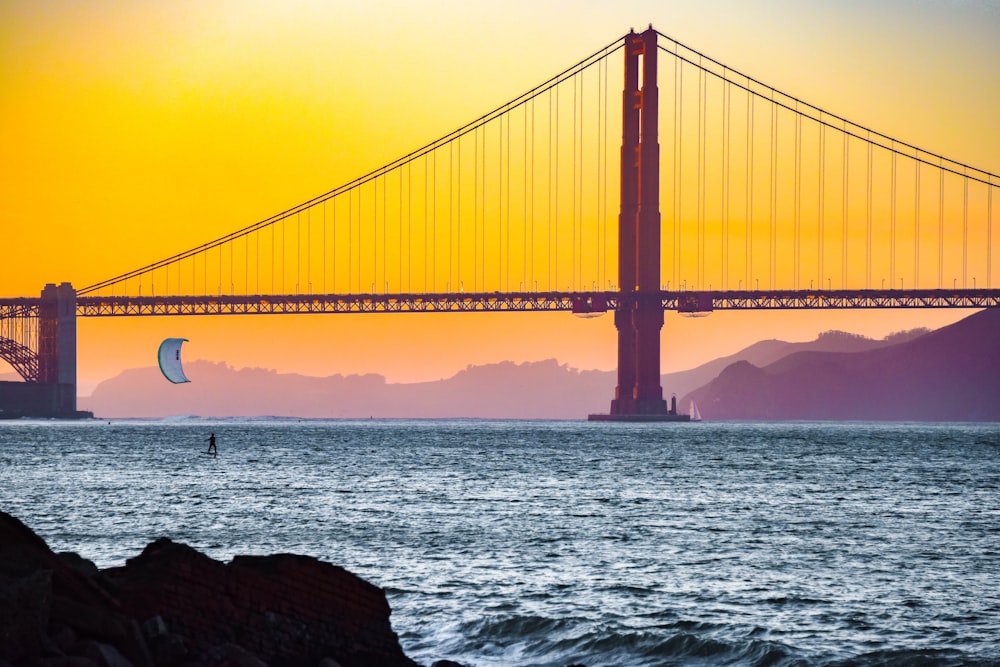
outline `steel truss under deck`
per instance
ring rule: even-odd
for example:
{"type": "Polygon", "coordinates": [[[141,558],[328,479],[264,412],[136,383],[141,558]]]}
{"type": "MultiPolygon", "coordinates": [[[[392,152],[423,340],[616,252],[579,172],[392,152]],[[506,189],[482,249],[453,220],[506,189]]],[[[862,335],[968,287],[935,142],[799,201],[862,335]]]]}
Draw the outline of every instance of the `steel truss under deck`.
{"type": "MultiPolygon", "coordinates": [[[[979,308],[1000,307],[1000,289],[954,290],[863,290],[663,291],[651,293],[587,292],[456,293],[420,294],[231,295],[174,297],[86,296],[77,298],[77,315],[83,317],[300,314],[315,313],[492,312],[573,312],[579,314],[596,314],[614,310],[635,300],[658,299],[663,310],[685,313],[707,313],[716,310],[852,309],[898,308],[979,308]]],[[[27,299],[16,299],[19,308],[31,307],[27,299]]],[[[7,302],[0,300],[0,318],[7,312],[7,302]]]]}

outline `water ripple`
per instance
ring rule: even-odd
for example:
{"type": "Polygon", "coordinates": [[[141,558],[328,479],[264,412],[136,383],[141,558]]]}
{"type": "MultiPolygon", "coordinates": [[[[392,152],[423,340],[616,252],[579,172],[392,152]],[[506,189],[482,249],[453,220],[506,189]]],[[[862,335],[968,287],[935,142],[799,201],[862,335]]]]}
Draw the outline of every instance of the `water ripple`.
{"type": "Polygon", "coordinates": [[[481,667],[589,665],[957,665],[1000,664],[1000,552],[996,541],[1000,526],[1000,425],[818,423],[665,425],[458,421],[454,422],[219,420],[189,418],[158,422],[80,423],[0,422],[0,507],[24,520],[58,550],[75,550],[103,567],[120,564],[162,534],[224,560],[236,555],[294,551],[336,563],[385,588],[393,610],[392,621],[409,655],[422,662],[446,658],[481,667]],[[201,454],[209,430],[219,435],[219,458],[201,454]]]}

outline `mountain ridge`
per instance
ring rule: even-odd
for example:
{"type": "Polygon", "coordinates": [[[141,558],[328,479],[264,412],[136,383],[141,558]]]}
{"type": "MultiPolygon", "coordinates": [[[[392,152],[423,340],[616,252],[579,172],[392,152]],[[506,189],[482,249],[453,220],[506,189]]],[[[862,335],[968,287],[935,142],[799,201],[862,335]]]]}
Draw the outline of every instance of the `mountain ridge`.
{"type": "Polygon", "coordinates": [[[1000,338],[1000,309],[990,309],[975,314],[958,322],[903,342],[855,353],[819,351],[797,351],[762,367],[745,361],[728,366],[710,383],[685,395],[682,401],[696,401],[704,419],[768,419],[960,421],[1000,421],[1000,350],[995,342],[1000,338]]]}
{"type": "MultiPolygon", "coordinates": [[[[552,359],[532,362],[505,362],[467,367],[446,379],[413,383],[391,383],[378,374],[311,376],[259,368],[232,368],[223,362],[195,361],[185,365],[192,383],[177,385],[166,383],[155,366],[128,370],[98,385],[91,396],[79,398],[80,407],[103,417],[163,417],[184,414],[208,416],[284,416],[304,418],[463,418],[582,419],[587,413],[607,411],[616,380],[615,371],[579,370],[552,359]]],[[[806,364],[813,372],[837,381],[824,389],[797,392],[801,400],[823,401],[831,390],[838,395],[851,392],[849,380],[826,371],[837,357],[813,357],[807,355],[841,355],[845,358],[914,343],[934,333],[916,329],[876,340],[842,332],[826,332],[809,342],[760,341],[741,351],[688,370],[662,375],[665,396],[678,395],[683,410],[691,398],[697,400],[705,419],[734,418],[773,418],[777,408],[751,399],[783,372],[782,362],[797,367],[806,364]],[[703,390],[717,382],[735,383],[737,403],[758,410],[727,417],[714,406],[703,390]]],[[[778,401],[771,393],[767,400],[778,401]]]]}

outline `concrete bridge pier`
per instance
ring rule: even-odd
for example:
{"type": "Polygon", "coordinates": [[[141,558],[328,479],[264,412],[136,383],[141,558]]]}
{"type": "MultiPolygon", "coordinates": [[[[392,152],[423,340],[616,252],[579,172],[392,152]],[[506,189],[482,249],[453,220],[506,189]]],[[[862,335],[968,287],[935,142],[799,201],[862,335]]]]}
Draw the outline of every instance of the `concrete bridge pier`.
{"type": "Polygon", "coordinates": [[[39,384],[49,387],[49,408],[53,414],[64,415],[75,414],[77,387],[76,377],[77,349],[76,320],[76,292],[70,283],[64,282],[59,285],[47,284],[42,290],[39,311],[39,384]]]}

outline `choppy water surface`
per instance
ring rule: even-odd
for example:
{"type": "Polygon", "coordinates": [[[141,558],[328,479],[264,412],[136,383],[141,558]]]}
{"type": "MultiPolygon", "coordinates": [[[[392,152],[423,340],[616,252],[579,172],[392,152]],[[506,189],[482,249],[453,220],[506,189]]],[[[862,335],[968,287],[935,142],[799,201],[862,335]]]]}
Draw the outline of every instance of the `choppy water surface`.
{"type": "Polygon", "coordinates": [[[225,561],[237,554],[296,552],[333,562],[386,589],[403,649],[420,663],[447,658],[478,667],[503,666],[737,664],[741,665],[1000,664],[1000,425],[751,424],[599,424],[556,422],[312,422],[191,419],[159,422],[0,422],[0,507],[24,520],[57,550],[75,550],[103,567],[121,564],[158,536],[169,536],[225,561]],[[202,455],[211,431],[219,437],[219,458],[202,455]]]}

